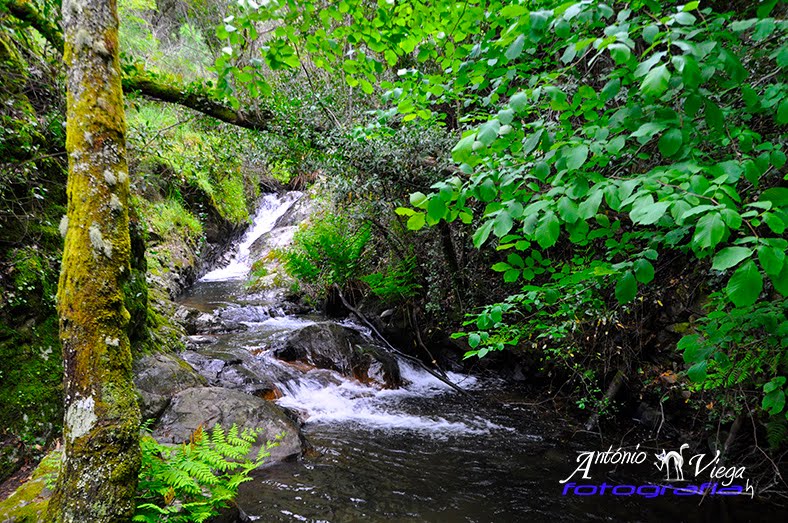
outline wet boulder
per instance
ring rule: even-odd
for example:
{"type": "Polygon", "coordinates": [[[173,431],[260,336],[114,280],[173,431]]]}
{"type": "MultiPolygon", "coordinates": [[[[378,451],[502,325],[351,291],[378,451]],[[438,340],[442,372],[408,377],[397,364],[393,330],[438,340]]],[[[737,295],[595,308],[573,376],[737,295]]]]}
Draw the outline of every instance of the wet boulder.
{"type": "Polygon", "coordinates": [[[181,356],[204,377],[208,380],[209,385],[227,388],[240,391],[267,399],[278,398],[281,394],[275,382],[285,382],[293,376],[281,368],[264,359],[258,359],[244,348],[228,347],[196,347],[195,350],[185,351],[181,356]]]}
{"type": "Polygon", "coordinates": [[[295,331],[287,338],[283,346],[275,350],[276,357],[289,362],[301,362],[318,368],[333,370],[345,376],[354,378],[362,382],[377,382],[391,388],[397,388],[402,384],[398,363],[393,356],[370,342],[360,333],[347,327],[329,322],[324,322],[311,325],[295,331]]]}
{"type": "Polygon", "coordinates": [[[274,463],[302,453],[302,446],[298,425],[289,418],[282,409],[273,403],[257,397],[237,391],[216,387],[189,388],[176,394],[153,432],[153,438],[162,443],[179,444],[189,440],[190,436],[200,425],[208,429],[219,423],[226,429],[235,424],[240,428],[253,428],[262,429],[257,443],[253,449],[254,453],[267,441],[273,441],[280,434],[285,433],[279,445],[271,449],[271,456],[266,460],[266,464],[274,463]]]}
{"type": "Polygon", "coordinates": [[[248,326],[234,319],[224,318],[219,315],[182,307],[178,309],[177,318],[183,325],[187,334],[192,335],[220,334],[248,330],[248,326]]]}
{"type": "Polygon", "coordinates": [[[140,397],[140,408],[144,419],[154,419],[160,416],[174,395],[181,391],[189,388],[201,386],[206,384],[206,380],[201,376],[185,361],[177,356],[170,354],[158,353],[145,356],[135,361],[133,366],[134,382],[140,397]]]}

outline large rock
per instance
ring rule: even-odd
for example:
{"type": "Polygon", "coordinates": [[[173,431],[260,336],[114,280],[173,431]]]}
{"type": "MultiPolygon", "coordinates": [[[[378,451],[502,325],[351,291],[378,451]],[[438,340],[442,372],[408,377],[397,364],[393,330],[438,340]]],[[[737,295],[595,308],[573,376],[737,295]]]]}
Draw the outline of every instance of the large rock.
{"type": "Polygon", "coordinates": [[[324,322],[308,326],[293,332],[282,347],[276,350],[275,355],[286,362],[298,361],[323,369],[330,369],[363,382],[375,381],[393,389],[402,385],[398,363],[393,356],[368,341],[358,332],[346,327],[330,322],[324,322]]]}
{"type": "Polygon", "coordinates": [[[206,385],[206,380],[196,372],[186,361],[172,354],[157,353],[143,357],[135,361],[133,366],[134,382],[140,396],[140,403],[143,419],[154,419],[159,417],[170,402],[171,398],[180,391],[190,388],[206,385]]]}
{"type": "Polygon", "coordinates": [[[298,426],[276,405],[263,399],[240,392],[217,387],[203,387],[187,389],[175,395],[153,433],[153,437],[159,442],[178,444],[188,441],[191,434],[200,426],[209,428],[218,423],[227,429],[236,423],[239,428],[255,428],[262,429],[255,451],[266,441],[273,441],[278,434],[285,433],[278,446],[271,449],[271,456],[267,459],[267,463],[281,461],[289,457],[302,454],[302,447],[298,426]]]}
{"type": "Polygon", "coordinates": [[[269,360],[257,358],[245,349],[232,347],[195,347],[195,350],[186,351],[182,354],[183,358],[203,376],[208,380],[209,385],[222,387],[237,390],[267,399],[274,399],[282,395],[276,385],[277,382],[285,382],[293,377],[295,373],[289,373],[269,360]]]}
{"type": "Polygon", "coordinates": [[[283,215],[278,218],[274,225],[274,229],[284,227],[297,226],[309,219],[315,209],[315,201],[310,194],[303,194],[288,208],[283,215]]]}
{"type": "Polygon", "coordinates": [[[187,335],[221,334],[248,330],[248,326],[240,322],[229,318],[225,318],[217,314],[205,312],[181,306],[176,313],[176,318],[184,327],[187,335]]]}

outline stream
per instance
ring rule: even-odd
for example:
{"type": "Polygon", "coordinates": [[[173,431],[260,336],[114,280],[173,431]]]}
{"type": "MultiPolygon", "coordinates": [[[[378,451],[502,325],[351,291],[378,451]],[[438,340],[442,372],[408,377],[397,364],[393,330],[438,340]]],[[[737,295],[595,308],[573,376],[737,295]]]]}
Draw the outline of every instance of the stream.
{"type": "MultiPolygon", "coordinates": [[[[213,351],[227,347],[248,349],[262,368],[270,369],[282,394],[276,403],[298,414],[303,421],[303,434],[314,450],[301,459],[276,464],[263,469],[242,486],[237,502],[251,521],[372,522],[639,521],[749,521],[782,514],[745,496],[707,499],[700,504],[701,496],[682,497],[669,495],[649,498],[642,495],[596,496],[566,495],[559,481],[575,471],[579,452],[623,446],[619,437],[602,442],[596,434],[572,434],[561,420],[546,419],[544,406],[537,408],[503,380],[449,373],[449,377],[479,401],[471,402],[423,370],[405,361],[399,361],[406,386],[391,391],[358,382],[325,370],[295,370],[276,359],[265,347],[296,329],[325,318],[281,314],[279,292],[248,293],[244,283],[250,268],[249,254],[252,243],[269,230],[301,194],[265,195],[252,226],[237,246],[228,265],[208,273],[187,292],[180,302],[204,312],[218,312],[246,325],[248,330],[217,336],[213,351]]],[[[638,467],[593,466],[593,479],[583,480],[580,472],[572,479],[579,484],[610,482],[631,485],[666,483],[653,466],[655,448],[648,448],[648,461],[638,467]]],[[[341,324],[365,333],[365,329],[347,320],[341,324]]],[[[633,449],[638,441],[626,441],[633,449]]]]}

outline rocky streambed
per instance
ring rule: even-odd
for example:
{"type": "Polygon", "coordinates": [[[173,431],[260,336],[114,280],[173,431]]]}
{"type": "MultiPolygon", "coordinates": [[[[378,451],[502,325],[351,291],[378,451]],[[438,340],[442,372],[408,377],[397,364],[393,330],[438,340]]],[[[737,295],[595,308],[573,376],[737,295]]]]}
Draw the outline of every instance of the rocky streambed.
{"type": "MultiPolygon", "coordinates": [[[[574,433],[539,402],[529,402],[502,380],[448,372],[449,379],[471,394],[473,402],[419,367],[388,352],[368,330],[349,319],[330,320],[286,299],[286,291],[276,286],[278,270],[274,261],[264,290],[250,291],[245,280],[253,259],[270,259],[270,250],[288,245],[298,222],[308,216],[308,207],[299,193],[267,196],[252,228],[219,268],[207,274],[182,296],[177,316],[189,333],[187,350],[179,354],[148,356],[137,362],[136,377],[146,415],[158,420],[153,434],[163,441],[183,441],[196,426],[217,424],[262,427],[267,440],[284,431],[286,435],[254,480],[242,486],[234,519],[244,521],[307,521],[324,522],[389,521],[483,522],[516,521],[652,521],[743,520],[770,512],[743,500],[707,500],[700,506],[694,498],[647,499],[637,496],[568,496],[559,481],[575,471],[578,453],[609,446],[595,436],[574,433]]],[[[635,470],[607,467],[595,469],[593,478],[619,482],[660,482],[650,462],[635,470]]]]}

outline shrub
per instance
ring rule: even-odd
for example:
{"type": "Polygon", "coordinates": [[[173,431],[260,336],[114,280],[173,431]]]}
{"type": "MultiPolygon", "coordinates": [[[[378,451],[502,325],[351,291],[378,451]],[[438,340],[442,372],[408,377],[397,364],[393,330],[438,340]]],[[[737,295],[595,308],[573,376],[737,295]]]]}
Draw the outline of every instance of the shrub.
{"type": "Polygon", "coordinates": [[[303,282],[325,289],[334,284],[344,286],[351,281],[359,279],[363,273],[364,256],[371,234],[368,223],[354,228],[346,217],[339,215],[327,215],[317,220],[307,227],[300,230],[295,234],[292,247],[281,253],[287,273],[303,282]]]}

